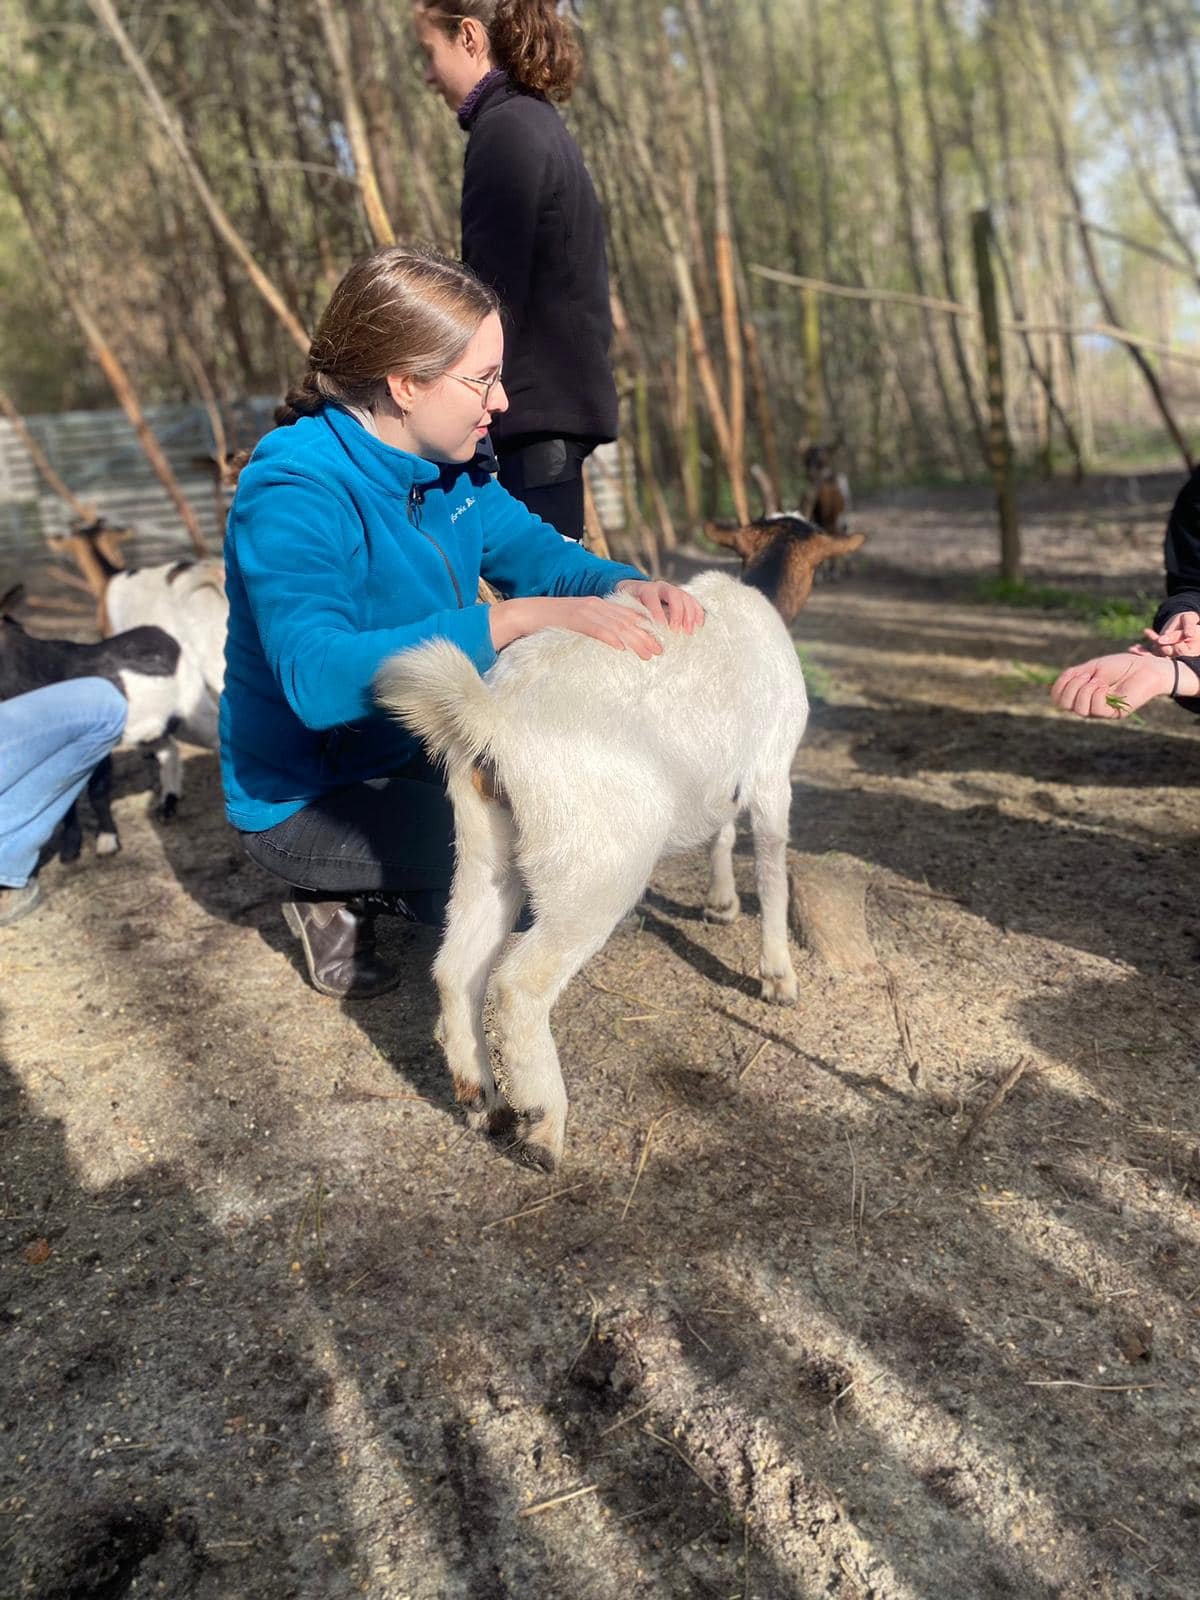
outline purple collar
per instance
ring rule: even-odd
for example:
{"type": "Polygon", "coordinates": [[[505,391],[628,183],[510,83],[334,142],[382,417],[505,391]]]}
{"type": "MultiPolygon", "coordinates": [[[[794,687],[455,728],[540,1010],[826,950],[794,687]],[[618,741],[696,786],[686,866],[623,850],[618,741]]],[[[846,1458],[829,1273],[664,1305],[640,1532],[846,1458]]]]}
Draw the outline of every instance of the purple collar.
{"type": "Polygon", "coordinates": [[[458,108],[457,117],[460,126],[465,129],[469,127],[471,118],[479,102],[487,90],[494,84],[508,77],[503,68],[493,68],[482,77],[458,108]]]}

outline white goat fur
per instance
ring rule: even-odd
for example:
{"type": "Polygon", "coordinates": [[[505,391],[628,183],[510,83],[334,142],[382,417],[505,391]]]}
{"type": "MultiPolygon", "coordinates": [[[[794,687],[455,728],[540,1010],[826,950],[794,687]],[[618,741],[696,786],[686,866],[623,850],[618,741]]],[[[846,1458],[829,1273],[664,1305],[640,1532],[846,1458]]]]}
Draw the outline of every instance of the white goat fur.
{"type": "Polygon", "coordinates": [[[567,1100],[548,1018],[559,992],[637,902],[659,857],[711,841],[712,874],[705,914],[729,921],[739,913],[732,868],[736,815],[745,808],[751,813],[762,920],[761,992],[766,1000],[791,1003],[798,987],[788,947],[786,854],[791,765],[807,719],[807,696],[795,649],[782,620],[764,595],[722,573],[708,571],[687,586],[705,608],[706,620],[693,636],[659,629],[664,653],[647,661],[570,631],[547,630],[510,645],[484,678],[455,646],[440,640],[393,658],[378,675],[377,696],[445,762],[455,816],[457,861],[445,934],[434,968],[442,1009],[440,1032],[458,1096],[476,1126],[503,1112],[483,1028],[484,993],[493,986],[507,1101],[520,1120],[526,1156],[550,1170],[562,1155],[567,1100]],[[534,915],[533,926],[501,954],[526,894],[534,915]],[[500,790],[499,802],[480,792],[478,764],[500,790]]]}
{"type": "MultiPolygon", "coordinates": [[[[142,624],[160,627],[178,641],[181,650],[179,667],[174,680],[176,728],[182,738],[203,748],[216,749],[218,742],[218,704],[224,681],[224,650],[228,621],[223,565],[216,559],[190,564],[181,571],[176,563],[118,572],[109,580],[103,598],[109,632],[116,633],[142,624]]],[[[182,764],[175,738],[166,735],[157,745],[162,806],[169,815],[182,793],[182,764]]]]}

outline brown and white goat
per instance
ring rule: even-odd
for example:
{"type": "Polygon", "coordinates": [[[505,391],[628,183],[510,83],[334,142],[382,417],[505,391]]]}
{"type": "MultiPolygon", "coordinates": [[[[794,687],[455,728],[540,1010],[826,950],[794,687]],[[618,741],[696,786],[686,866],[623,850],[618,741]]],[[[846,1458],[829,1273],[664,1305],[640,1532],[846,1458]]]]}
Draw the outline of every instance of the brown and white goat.
{"type": "Polygon", "coordinates": [[[810,596],[817,568],[828,559],[845,557],[863,545],[865,534],[827,531],[796,513],[776,513],[732,529],[713,522],[705,523],[705,533],[715,544],[734,550],[743,560],[742,581],[766,594],[789,627],[810,596]]]}

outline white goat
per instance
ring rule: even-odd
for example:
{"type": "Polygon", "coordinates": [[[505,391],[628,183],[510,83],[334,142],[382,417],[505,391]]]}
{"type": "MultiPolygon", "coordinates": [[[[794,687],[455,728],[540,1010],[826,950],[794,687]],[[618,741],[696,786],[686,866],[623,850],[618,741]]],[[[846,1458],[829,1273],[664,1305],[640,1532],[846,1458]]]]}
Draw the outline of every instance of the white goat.
{"type": "Polygon", "coordinates": [[[570,631],[544,631],[510,645],[484,678],[454,645],[441,640],[392,658],[377,679],[378,700],[422,738],[431,754],[445,762],[455,816],[457,860],[445,934],[434,968],[441,1004],[440,1034],[457,1094],[473,1126],[505,1119],[483,1028],[484,993],[493,986],[507,1100],[526,1159],[551,1172],[563,1153],[567,1100],[549,1021],[556,996],[638,900],[659,857],[713,840],[706,915],[729,922],[740,910],[731,866],[737,814],[750,810],[762,920],[761,993],[767,1001],[794,1003],[798,986],[788,946],[786,853],[792,760],[806,724],[808,705],[802,673],[786,626],[765,595],[721,573],[708,572],[688,585],[707,613],[695,635],[659,630],[664,653],[647,661],[570,631]],[[526,896],[535,920],[505,954],[500,955],[526,896]]]}

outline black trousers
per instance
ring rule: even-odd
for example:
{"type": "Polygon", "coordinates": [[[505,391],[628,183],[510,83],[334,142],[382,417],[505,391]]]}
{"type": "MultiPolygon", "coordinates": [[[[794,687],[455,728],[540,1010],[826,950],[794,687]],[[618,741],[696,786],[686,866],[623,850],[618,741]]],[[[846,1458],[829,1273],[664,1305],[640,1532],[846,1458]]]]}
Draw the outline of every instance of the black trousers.
{"type": "Polygon", "coordinates": [[[416,920],[435,927],[442,924],[454,871],[453,811],[439,773],[422,756],[394,775],[334,790],[264,832],[241,834],[244,848],[252,860],[309,898],[351,899],[374,892],[400,896],[416,920]]]}
{"type": "Polygon", "coordinates": [[[579,542],[584,538],[584,508],[583,465],[597,443],[595,439],[541,435],[526,435],[496,443],[495,448],[499,466],[498,478],[503,487],[559,532],[579,542]]]}

